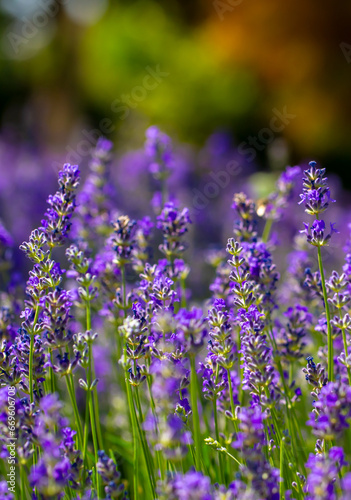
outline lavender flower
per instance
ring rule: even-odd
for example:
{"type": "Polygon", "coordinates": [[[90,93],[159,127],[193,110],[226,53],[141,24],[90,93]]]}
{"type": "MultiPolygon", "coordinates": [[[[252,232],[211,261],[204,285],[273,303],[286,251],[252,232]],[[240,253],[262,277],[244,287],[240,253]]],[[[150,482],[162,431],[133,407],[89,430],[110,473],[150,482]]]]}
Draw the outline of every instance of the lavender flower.
{"type": "Polygon", "coordinates": [[[186,351],[191,350],[196,351],[203,345],[204,339],[207,334],[206,319],[203,315],[202,310],[198,308],[192,308],[191,310],[181,309],[177,314],[175,318],[177,323],[176,332],[176,341],[184,347],[186,351]]]}
{"type": "Polygon", "coordinates": [[[315,364],[312,356],[307,356],[307,368],[303,368],[303,372],[305,373],[305,378],[310,384],[314,386],[314,393],[318,394],[323,387],[327,384],[328,380],[326,375],[325,370],[321,363],[315,364]]]}
{"type": "Polygon", "coordinates": [[[180,258],[182,253],[185,251],[186,247],[182,241],[182,237],[188,230],[188,226],[191,222],[188,209],[186,208],[180,211],[173,203],[166,203],[161,213],[157,218],[157,228],[161,230],[163,234],[163,242],[159,247],[160,250],[172,264],[176,258],[180,258]]]}
{"type": "Polygon", "coordinates": [[[116,222],[113,224],[114,230],[114,234],[111,241],[113,248],[116,253],[115,261],[118,266],[122,267],[131,262],[131,253],[133,249],[134,243],[134,235],[135,231],[136,221],[130,221],[129,216],[123,216],[118,218],[116,222]]]}
{"type": "Polygon", "coordinates": [[[307,494],[306,499],[311,500],[335,500],[339,497],[337,493],[337,476],[343,466],[346,465],[344,458],[344,453],[342,448],[336,447],[331,447],[327,456],[322,454],[315,455],[311,454],[306,465],[311,471],[307,477],[305,490],[307,494]]]}
{"type": "Polygon", "coordinates": [[[80,178],[80,172],[77,165],[73,166],[69,164],[65,164],[60,172],[58,177],[59,189],[54,196],[50,195],[47,201],[50,206],[46,213],[46,219],[42,219],[42,226],[40,229],[44,232],[48,246],[51,248],[63,244],[68,234],[71,224],[70,220],[76,205],[75,201],[76,197],[76,190],[79,184],[80,178]]]}
{"type": "Polygon", "coordinates": [[[327,182],[327,178],[323,177],[325,173],[325,169],[315,169],[316,162],[310,162],[310,168],[304,172],[306,177],[303,180],[303,193],[300,195],[301,199],[300,203],[305,203],[305,212],[316,217],[310,229],[308,224],[304,223],[306,229],[301,232],[306,234],[308,243],[317,247],[318,255],[318,263],[326,317],[328,351],[327,349],[328,365],[328,377],[331,382],[334,376],[334,357],[333,353],[334,347],[330,311],[329,306],[322,259],[321,247],[327,245],[333,233],[338,231],[334,229],[334,224],[330,225],[331,229],[329,234],[325,236],[325,222],[320,219],[320,214],[324,212],[328,207],[330,202],[334,202],[330,196],[330,191],[327,182]]]}
{"type": "Polygon", "coordinates": [[[259,498],[263,498],[273,500],[279,500],[279,488],[278,484],[279,476],[279,471],[271,467],[264,456],[263,449],[265,443],[263,418],[264,416],[258,406],[254,408],[242,408],[239,413],[240,426],[240,431],[233,446],[241,451],[246,463],[242,473],[248,480],[252,488],[259,498]]]}
{"type": "Polygon", "coordinates": [[[344,429],[350,428],[347,421],[351,416],[351,387],[339,381],[337,382],[329,382],[323,386],[317,395],[318,399],[314,403],[314,409],[310,416],[310,420],[306,423],[311,426],[314,434],[319,438],[324,440],[331,441],[339,438],[343,433],[344,429]]]}
{"type": "Polygon", "coordinates": [[[1,481],[0,484],[0,494],[2,499],[5,500],[12,500],[15,498],[14,496],[9,490],[8,482],[6,481],[1,481]]]}
{"type": "Polygon", "coordinates": [[[303,351],[306,345],[303,339],[306,335],[307,328],[311,325],[312,319],[312,314],[308,312],[308,308],[298,304],[296,306],[288,308],[284,315],[288,319],[286,327],[282,327],[279,331],[275,330],[274,334],[276,338],[280,353],[288,362],[292,362],[297,359],[300,359],[303,355],[303,351]]]}
{"type": "Polygon", "coordinates": [[[73,226],[73,232],[75,240],[88,244],[90,248],[96,250],[103,237],[109,236],[110,230],[110,220],[112,217],[113,205],[111,200],[115,194],[110,179],[109,170],[108,166],[111,159],[111,152],[113,144],[107,139],[100,137],[97,142],[95,147],[92,151],[92,157],[89,166],[89,174],[77,196],[77,202],[78,206],[77,211],[78,218],[75,219],[73,226]]]}
{"type": "Polygon", "coordinates": [[[155,125],[147,129],[146,133],[145,154],[149,157],[151,162],[149,168],[154,177],[159,180],[167,179],[170,174],[173,162],[172,153],[172,146],[170,137],[159,130],[155,125]]]}
{"type": "Polygon", "coordinates": [[[48,500],[62,498],[64,494],[63,491],[68,482],[71,465],[69,459],[61,454],[59,442],[55,433],[55,427],[57,424],[61,425],[65,422],[57,416],[62,406],[54,395],[48,395],[43,398],[40,405],[41,411],[38,415],[34,431],[38,443],[42,451],[41,456],[37,464],[33,466],[29,477],[30,483],[42,495],[43,499],[48,500]]]}
{"type": "Polygon", "coordinates": [[[305,229],[300,231],[300,233],[306,234],[308,243],[312,245],[317,247],[326,246],[331,237],[333,233],[338,233],[338,230],[335,229],[333,223],[330,224],[330,232],[325,236],[325,222],[322,220],[315,220],[309,228],[309,224],[304,223],[305,229]]]}
{"type": "Polygon", "coordinates": [[[173,477],[169,477],[167,481],[158,485],[158,498],[166,500],[166,499],[173,500],[214,500],[213,494],[211,492],[211,486],[210,479],[199,472],[194,471],[190,471],[185,474],[177,474],[173,477]]]}
{"type": "Polygon", "coordinates": [[[299,166],[292,167],[287,167],[285,171],[281,174],[276,183],[276,190],[265,200],[257,207],[257,214],[267,219],[274,220],[276,221],[282,218],[283,212],[287,207],[292,198],[297,178],[300,174],[301,170],[299,166]]]}
{"type": "Polygon", "coordinates": [[[186,387],[189,385],[189,373],[180,362],[171,359],[163,358],[165,359],[155,361],[150,368],[150,372],[154,377],[152,390],[155,401],[155,412],[149,414],[144,424],[149,439],[155,451],[162,451],[166,458],[175,463],[185,457],[188,451],[188,447],[192,442],[191,434],[186,427],[187,420],[191,411],[187,397],[186,387]]]}
{"type": "Polygon", "coordinates": [[[103,480],[105,487],[106,499],[115,499],[117,498],[126,499],[128,498],[124,485],[121,481],[121,475],[117,468],[117,467],[112,458],[109,458],[104,451],[99,451],[99,460],[97,464],[97,471],[101,476],[103,480]]]}
{"type": "Polygon", "coordinates": [[[327,184],[327,178],[323,177],[325,173],[325,169],[316,169],[316,162],[312,161],[309,164],[310,168],[304,171],[305,177],[303,180],[303,185],[300,204],[305,202],[305,211],[310,214],[318,216],[328,208],[330,202],[336,202],[332,200],[330,194],[330,190],[327,184]]]}
{"type": "Polygon", "coordinates": [[[252,242],[256,241],[257,235],[256,226],[257,228],[257,221],[255,218],[256,212],[256,208],[255,204],[252,200],[248,199],[244,193],[234,194],[234,197],[232,207],[239,213],[240,219],[235,223],[234,230],[234,235],[236,239],[240,242],[247,241],[252,242]]]}

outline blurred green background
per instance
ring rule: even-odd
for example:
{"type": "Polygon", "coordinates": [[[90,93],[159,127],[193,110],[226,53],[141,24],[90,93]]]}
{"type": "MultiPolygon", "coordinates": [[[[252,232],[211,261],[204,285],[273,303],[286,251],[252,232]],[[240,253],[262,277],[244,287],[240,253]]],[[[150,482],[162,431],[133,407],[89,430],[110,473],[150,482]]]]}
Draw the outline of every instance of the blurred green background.
{"type": "Polygon", "coordinates": [[[164,1],[142,0],[1,0],[1,31],[0,102],[1,130],[36,147],[44,147],[52,152],[52,158],[74,150],[84,137],[93,138],[92,129],[102,132],[123,150],[143,144],[145,127],[155,123],[181,141],[202,145],[209,134],[220,128],[230,130],[237,144],[256,140],[263,129],[269,128],[275,109],[295,116],[274,137],[275,150],[262,146],[265,132],[254,146],[262,167],[267,169],[278,155],[291,164],[313,158],[343,177],[345,184],[350,185],[351,143],[351,1],[328,2],[293,0],[170,0],[164,1]]]}

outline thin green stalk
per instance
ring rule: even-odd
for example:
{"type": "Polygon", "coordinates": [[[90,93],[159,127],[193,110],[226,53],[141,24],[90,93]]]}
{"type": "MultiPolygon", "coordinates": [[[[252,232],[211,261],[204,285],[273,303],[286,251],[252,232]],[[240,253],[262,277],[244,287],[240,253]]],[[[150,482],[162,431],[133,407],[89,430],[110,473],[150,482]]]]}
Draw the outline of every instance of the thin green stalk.
{"type": "Polygon", "coordinates": [[[239,431],[237,423],[235,419],[235,411],[233,393],[232,382],[231,380],[230,371],[231,370],[227,369],[228,378],[230,397],[231,410],[233,417],[233,422],[234,428],[236,433],[240,432],[239,431]]]}
{"type": "Polygon", "coordinates": [[[96,428],[95,418],[93,406],[93,400],[90,396],[89,401],[89,408],[90,418],[92,433],[94,450],[95,470],[95,479],[97,498],[99,500],[100,498],[100,476],[97,471],[96,465],[98,461],[98,444],[96,428]]]}
{"type": "Polygon", "coordinates": [[[231,454],[225,449],[225,451],[223,451],[223,453],[232,459],[232,460],[236,462],[239,467],[243,467],[243,464],[240,462],[231,454]]]}
{"type": "Polygon", "coordinates": [[[195,362],[195,355],[190,353],[191,375],[190,386],[191,398],[193,421],[194,437],[195,447],[196,469],[201,471],[201,461],[202,463],[201,454],[201,435],[199,417],[198,411],[197,390],[197,376],[195,362]]]}
{"type": "Polygon", "coordinates": [[[242,385],[243,379],[243,370],[241,367],[241,340],[240,329],[237,334],[237,342],[238,362],[238,371],[240,380],[239,387],[239,393],[238,398],[241,405],[243,403],[242,399],[243,395],[243,388],[242,390],[243,383],[242,385]]]}
{"type": "Polygon", "coordinates": [[[134,465],[133,469],[134,474],[133,479],[134,494],[134,498],[137,499],[138,497],[138,485],[139,481],[138,460],[138,444],[136,422],[136,416],[135,411],[134,404],[132,400],[131,388],[128,382],[127,377],[127,371],[126,373],[126,380],[127,398],[131,421],[132,427],[133,453],[133,465],[134,465]]]}
{"type": "MultiPolygon", "coordinates": [[[[92,395],[94,403],[93,408],[95,415],[95,421],[97,424],[97,429],[98,445],[100,449],[104,449],[103,443],[101,427],[100,421],[100,417],[98,397],[96,386],[92,391],[92,395]]],[[[89,348],[89,364],[90,380],[90,384],[95,378],[95,371],[93,355],[90,346],[89,348]]],[[[92,326],[91,321],[91,307],[90,300],[86,300],[86,326],[88,331],[90,331],[92,326]]],[[[86,292],[89,293],[89,289],[87,286],[86,292]]]]}
{"type": "MultiPolygon", "coordinates": [[[[81,449],[81,447],[83,444],[83,432],[82,425],[75,395],[74,386],[73,376],[71,372],[70,374],[65,377],[66,379],[66,383],[69,394],[70,399],[73,409],[76,423],[77,431],[77,449],[81,449]]],[[[82,458],[85,459],[85,457],[82,458]]]]}
{"type": "Polygon", "coordinates": [[[266,445],[264,448],[264,452],[266,460],[268,461],[274,466],[273,462],[272,464],[272,459],[269,455],[268,445],[269,441],[268,426],[267,422],[264,422],[264,429],[266,445]]]}
{"type": "Polygon", "coordinates": [[[28,478],[28,474],[25,473],[24,466],[22,465],[19,466],[20,476],[20,480],[21,488],[20,495],[23,495],[19,498],[21,498],[21,500],[25,500],[28,498],[27,491],[31,492],[30,491],[30,488],[28,483],[29,482],[25,480],[28,478]]]}
{"type": "Polygon", "coordinates": [[[132,431],[133,453],[133,480],[134,496],[135,500],[137,500],[138,496],[138,482],[139,478],[138,461],[138,450],[136,422],[136,415],[134,405],[132,398],[131,387],[128,381],[128,374],[126,362],[126,344],[124,347],[125,379],[126,391],[127,396],[127,400],[129,411],[132,431]]]}
{"type": "Polygon", "coordinates": [[[180,282],[181,284],[181,306],[182,308],[186,308],[187,306],[186,291],[186,287],[185,278],[181,278],[180,282]]]}
{"type": "MultiPolygon", "coordinates": [[[[39,314],[39,304],[37,304],[33,324],[33,329],[30,335],[30,342],[29,365],[29,384],[30,398],[30,402],[32,403],[34,402],[33,379],[33,369],[34,347],[34,328],[37,322],[39,314]]],[[[32,457],[33,463],[34,468],[37,462],[36,456],[37,458],[37,447],[38,446],[34,445],[34,452],[32,457]]],[[[39,392],[37,388],[38,398],[39,396],[39,392]]],[[[35,379],[36,387],[37,387],[37,382],[35,379]]]]}
{"type": "Polygon", "coordinates": [[[124,316],[127,317],[126,300],[126,283],[125,268],[123,265],[121,268],[122,283],[123,293],[123,302],[124,316]]]}
{"type": "Polygon", "coordinates": [[[293,361],[290,361],[289,368],[289,377],[288,381],[289,385],[293,382],[294,364],[293,361]]]}
{"type": "MultiPolygon", "coordinates": [[[[344,348],[346,359],[347,361],[348,355],[348,351],[346,335],[345,329],[342,329],[342,335],[344,348]]],[[[349,382],[350,387],[351,385],[351,371],[349,366],[347,366],[347,370],[349,382]]]]}
{"type": "Polygon", "coordinates": [[[196,463],[195,448],[193,444],[189,445],[188,444],[188,448],[189,448],[192,460],[193,466],[196,467],[196,463]]]}
{"type": "MultiPolygon", "coordinates": [[[[345,354],[346,361],[347,363],[348,353],[348,349],[347,345],[346,332],[344,328],[342,328],[342,333],[343,343],[345,354]]],[[[347,369],[349,384],[351,387],[351,371],[349,366],[347,364],[347,369]]],[[[342,315],[341,310],[342,309],[338,308],[339,317],[342,324],[342,315]]],[[[338,300],[339,298],[339,292],[338,295],[338,300]]]]}
{"type": "MultiPolygon", "coordinates": [[[[296,417],[294,410],[288,398],[288,388],[285,379],[282,365],[279,358],[276,360],[279,373],[283,384],[284,390],[284,395],[286,403],[287,417],[288,426],[290,435],[292,439],[293,454],[295,458],[296,464],[300,463],[298,458],[299,456],[296,449],[296,445],[292,430],[291,423],[291,415],[290,410],[293,414],[294,418],[296,417]]],[[[276,343],[272,329],[268,329],[268,335],[270,339],[272,345],[273,351],[278,352],[278,348],[276,343]]],[[[303,441],[301,434],[300,428],[298,427],[299,436],[294,433],[295,437],[299,437],[300,441],[301,449],[303,449],[301,444],[303,441]]],[[[304,454],[303,460],[300,465],[304,468],[304,464],[307,459],[304,454]]],[[[289,370],[289,380],[292,379],[292,372],[293,371],[289,370]]]]}
{"type": "Polygon", "coordinates": [[[72,500],[73,498],[71,488],[72,487],[68,486],[65,489],[65,490],[68,496],[69,500],[72,500]]]}
{"type": "Polygon", "coordinates": [[[33,368],[34,346],[34,338],[35,334],[34,332],[34,328],[37,322],[39,314],[39,305],[38,303],[36,307],[35,316],[33,322],[33,329],[30,335],[30,343],[29,364],[29,384],[30,398],[30,402],[32,403],[34,402],[33,381],[33,368]]]}
{"type": "Polygon", "coordinates": [[[89,407],[90,391],[87,391],[86,398],[85,420],[84,431],[83,450],[83,454],[84,462],[87,458],[87,449],[89,430],[89,407]]]}
{"type": "MultiPolygon", "coordinates": [[[[270,409],[270,413],[271,417],[274,427],[275,432],[278,438],[280,444],[282,436],[281,435],[280,429],[277,416],[276,413],[276,411],[274,406],[271,406],[270,409]]],[[[265,392],[268,402],[270,398],[268,387],[265,387],[265,392]]]]}
{"type": "Polygon", "coordinates": [[[167,201],[168,197],[167,183],[167,179],[165,178],[163,178],[162,181],[162,208],[163,208],[167,201]]]}
{"type": "MultiPolygon", "coordinates": [[[[144,429],[142,429],[143,417],[140,400],[139,393],[137,385],[134,392],[136,403],[137,409],[138,407],[139,419],[136,412],[136,421],[140,439],[142,446],[145,460],[148,471],[148,475],[150,480],[150,486],[151,484],[153,494],[155,494],[156,485],[154,471],[154,464],[146,438],[144,429]]],[[[132,395],[133,398],[133,392],[132,395]]]]}
{"type": "Polygon", "coordinates": [[[284,482],[284,443],[285,445],[284,438],[281,440],[280,447],[280,481],[279,494],[279,498],[282,499],[284,498],[285,487],[284,482]]]}
{"type": "MultiPolygon", "coordinates": [[[[93,380],[93,372],[92,368],[93,358],[92,347],[91,342],[89,342],[88,351],[88,366],[86,371],[87,383],[88,387],[86,401],[86,410],[89,414],[90,418],[90,424],[92,433],[93,441],[94,452],[95,468],[95,481],[98,499],[99,500],[100,496],[100,476],[96,469],[96,465],[98,461],[98,451],[99,447],[97,433],[97,426],[100,426],[99,420],[99,416],[95,417],[93,398],[94,397],[91,393],[93,389],[91,387],[93,380]]],[[[91,311],[90,300],[86,300],[86,326],[88,331],[91,330],[91,311]]],[[[88,431],[87,429],[88,425],[87,416],[86,414],[85,444],[85,454],[86,452],[88,431]]],[[[89,291],[87,288],[87,294],[89,291]]]]}
{"type": "Polygon", "coordinates": [[[333,344],[331,322],[330,311],[325,281],[324,270],[322,260],[321,250],[320,246],[317,247],[318,253],[318,262],[321,279],[323,294],[324,301],[326,314],[327,324],[327,332],[328,354],[328,380],[333,382],[334,374],[334,367],[333,344]]]}
{"type": "MultiPolygon", "coordinates": [[[[90,420],[90,426],[92,434],[93,442],[94,453],[95,469],[95,483],[97,492],[98,500],[99,500],[100,496],[100,477],[96,469],[96,465],[98,461],[98,453],[99,445],[98,447],[97,428],[93,402],[91,385],[92,383],[92,346],[89,342],[88,361],[88,367],[86,371],[87,383],[88,386],[86,402],[87,406],[86,411],[88,412],[90,420]]],[[[86,414],[86,435],[85,448],[87,445],[88,425],[87,416],[86,414]]],[[[87,326],[90,323],[90,315],[88,312],[91,308],[87,309],[87,326]]],[[[85,450],[86,453],[86,447],[85,450]]]]}
{"type": "MultiPolygon", "coordinates": [[[[96,385],[93,391],[94,408],[95,416],[95,420],[97,423],[97,435],[99,447],[100,449],[104,449],[103,440],[100,421],[99,401],[98,400],[97,388],[96,385]]],[[[92,358],[92,376],[93,380],[96,378],[95,375],[94,361],[92,358]]]]}
{"type": "MultiPolygon", "coordinates": [[[[293,453],[296,463],[299,463],[299,456],[296,449],[296,443],[294,437],[299,438],[295,432],[293,436],[291,424],[292,419],[291,416],[291,411],[293,411],[290,401],[288,397],[288,387],[287,387],[281,362],[278,358],[277,363],[278,370],[283,384],[284,390],[284,396],[286,404],[287,421],[289,430],[290,436],[292,440],[292,445],[293,453]]],[[[272,334],[272,338],[277,351],[277,345],[276,345],[273,333],[272,334]]],[[[305,458],[301,465],[304,466],[305,458]]]]}
{"type": "Polygon", "coordinates": [[[262,236],[262,241],[265,243],[267,243],[270,233],[273,223],[273,219],[267,219],[265,225],[262,236]]]}
{"type": "MultiPolygon", "coordinates": [[[[128,406],[130,415],[130,420],[132,428],[133,454],[133,480],[134,496],[135,500],[137,500],[139,496],[139,474],[138,451],[138,438],[137,419],[133,400],[132,396],[131,387],[128,381],[128,376],[127,367],[125,364],[125,382],[128,406]]],[[[126,302],[126,283],[125,268],[123,264],[121,267],[122,286],[123,308],[125,318],[127,317],[126,302]]],[[[126,345],[124,348],[124,362],[126,365],[126,345]]]]}
{"type": "Polygon", "coordinates": [[[134,467],[133,474],[133,481],[134,495],[134,499],[137,500],[139,496],[138,486],[139,470],[138,450],[136,441],[134,442],[133,451],[133,463],[134,467]]]}
{"type": "MultiPolygon", "coordinates": [[[[54,393],[56,392],[56,387],[55,374],[53,369],[50,365],[50,378],[51,392],[54,393]]],[[[50,353],[50,358],[52,364],[52,350],[50,353]]]]}
{"type": "MultiPolygon", "coordinates": [[[[152,412],[155,422],[156,432],[157,437],[159,434],[157,423],[157,418],[156,407],[153,396],[152,391],[152,386],[151,382],[150,377],[147,377],[147,383],[149,392],[150,400],[150,404],[152,412]]],[[[156,450],[155,452],[160,473],[161,480],[164,480],[165,478],[164,458],[161,450],[156,450]]]]}
{"type": "MultiPolygon", "coordinates": [[[[216,439],[219,443],[219,433],[218,418],[217,411],[216,396],[214,396],[213,403],[213,410],[214,414],[215,428],[216,439]]],[[[223,461],[221,453],[219,453],[219,467],[220,471],[219,472],[221,484],[225,484],[224,471],[223,461]]]]}

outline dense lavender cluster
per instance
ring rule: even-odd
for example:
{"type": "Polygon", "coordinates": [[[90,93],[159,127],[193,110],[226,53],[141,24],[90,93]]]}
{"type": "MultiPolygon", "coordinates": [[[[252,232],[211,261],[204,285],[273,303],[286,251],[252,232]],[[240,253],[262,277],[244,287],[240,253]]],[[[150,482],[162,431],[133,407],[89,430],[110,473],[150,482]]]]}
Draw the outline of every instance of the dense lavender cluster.
{"type": "Polygon", "coordinates": [[[212,249],[206,260],[213,266],[212,283],[200,292],[190,289],[191,275],[207,267],[205,254],[197,251],[194,259],[188,258],[196,229],[191,209],[184,207],[172,177],[176,175],[177,155],[170,138],[155,126],[147,130],[144,157],[154,189],[148,214],[127,213],[119,204],[111,173],[112,143],[102,138],[98,140],[82,184],[78,167],[66,164],[58,175],[58,191],[47,199],[48,207],[40,226],[19,246],[32,266],[25,284],[12,277],[14,238],[0,223],[1,302],[0,307],[0,499],[35,500],[163,499],[174,500],[230,500],[327,499],[350,498],[351,472],[351,364],[350,343],[351,243],[348,237],[342,269],[331,269],[325,265],[325,249],[336,230],[333,222],[328,232],[324,216],[333,201],[324,171],[311,162],[302,176],[300,167],[288,167],[278,179],[273,192],[257,202],[241,192],[234,195],[231,214],[233,231],[226,235],[227,248],[212,249]],[[302,180],[301,203],[312,220],[301,230],[290,222],[289,209],[298,210],[298,184],[302,180]],[[278,262],[281,224],[291,227],[293,242],[285,263],[278,262]]]}

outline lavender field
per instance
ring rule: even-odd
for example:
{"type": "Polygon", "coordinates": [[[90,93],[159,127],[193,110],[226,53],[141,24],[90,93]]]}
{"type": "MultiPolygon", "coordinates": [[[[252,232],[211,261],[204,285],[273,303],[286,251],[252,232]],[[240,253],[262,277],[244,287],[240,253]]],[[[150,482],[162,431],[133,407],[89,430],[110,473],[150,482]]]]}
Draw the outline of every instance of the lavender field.
{"type": "MultiPolygon", "coordinates": [[[[337,204],[323,169],[312,160],[305,168],[289,167],[279,176],[274,189],[265,199],[254,201],[243,190],[227,201],[232,227],[225,246],[216,248],[211,245],[211,215],[205,209],[190,210],[179,203],[175,167],[181,160],[169,137],[154,126],[146,131],[145,149],[127,156],[137,156],[146,169],[147,185],[131,187],[140,191],[140,218],[134,219],[119,207],[118,186],[111,179],[112,143],[101,137],[91,153],[88,173],[83,181],[78,165],[64,164],[58,175],[57,191],[47,196],[47,207],[37,228],[33,227],[19,248],[28,263],[18,257],[10,229],[1,225],[1,474],[1,499],[67,499],[126,498],[211,499],[348,498],[351,484],[350,459],[351,378],[350,331],[351,249],[350,228],[344,224],[340,232],[333,218],[337,204]],[[196,222],[204,233],[205,249],[196,242],[196,222]],[[345,244],[339,252],[327,250],[337,237],[345,244]],[[284,242],[279,240],[281,224],[286,225],[284,242]],[[276,256],[281,263],[279,272],[275,262],[276,256]],[[204,259],[203,269],[196,260],[204,259]],[[191,279],[193,272],[202,274],[191,279]]],[[[241,172],[236,180],[250,190],[251,177],[241,172]]],[[[179,196],[190,196],[179,188],[179,196]]]]}

